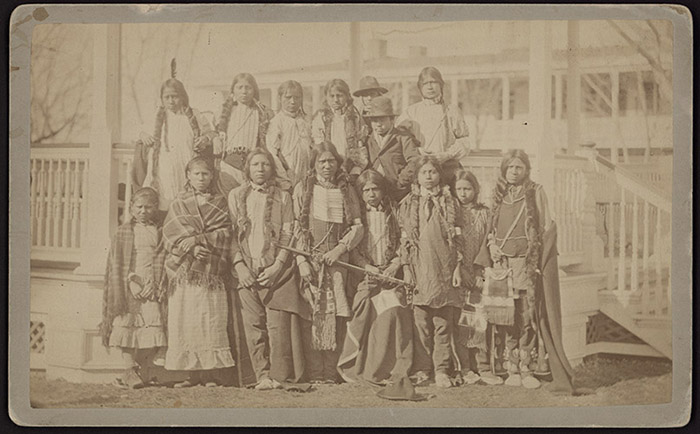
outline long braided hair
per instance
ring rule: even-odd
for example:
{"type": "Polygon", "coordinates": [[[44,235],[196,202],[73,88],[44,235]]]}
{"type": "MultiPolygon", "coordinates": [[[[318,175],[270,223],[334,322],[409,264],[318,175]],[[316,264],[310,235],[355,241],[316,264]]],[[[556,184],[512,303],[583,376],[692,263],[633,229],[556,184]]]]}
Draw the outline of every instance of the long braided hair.
{"type": "MultiPolygon", "coordinates": [[[[244,168],[245,175],[248,182],[243,189],[241,194],[239,214],[237,222],[234,222],[238,228],[238,236],[239,242],[243,242],[250,232],[251,226],[251,221],[248,215],[247,204],[247,200],[250,194],[253,189],[250,171],[252,161],[255,156],[260,155],[264,156],[270,164],[271,170],[271,174],[267,184],[268,188],[276,185],[276,168],[273,156],[266,148],[254,148],[247,156],[244,168]]],[[[268,191],[262,218],[265,229],[264,245],[261,252],[266,252],[270,246],[270,240],[277,240],[277,235],[274,230],[272,223],[272,208],[274,200],[274,196],[271,191],[268,191]]]]}
{"type": "Polygon", "coordinates": [[[505,153],[501,162],[500,169],[500,174],[493,192],[492,225],[494,231],[497,226],[501,207],[504,199],[508,192],[509,185],[505,177],[509,164],[516,159],[520,160],[526,167],[526,177],[522,185],[525,203],[526,218],[525,223],[525,228],[528,244],[526,255],[526,265],[528,277],[534,284],[537,280],[538,275],[537,272],[541,251],[542,242],[539,223],[539,216],[536,205],[536,192],[538,185],[530,179],[531,165],[529,157],[525,151],[518,149],[512,149],[505,153]]]}
{"type": "Polygon", "coordinates": [[[294,115],[299,114],[304,117],[306,116],[303,105],[303,89],[302,85],[298,82],[293,80],[289,80],[282,83],[278,88],[278,98],[280,110],[282,110],[282,101],[286,92],[289,90],[294,90],[298,91],[302,101],[297,112],[298,113],[293,113],[294,115]]]}
{"type": "MultiPolygon", "coordinates": [[[[389,184],[385,177],[378,172],[372,169],[368,169],[361,173],[356,181],[357,189],[361,192],[365,185],[371,182],[378,186],[383,195],[381,203],[384,208],[385,215],[389,216],[387,222],[388,228],[387,227],[388,243],[384,259],[385,263],[389,263],[395,255],[400,245],[400,229],[398,222],[394,203],[392,201],[389,194],[389,184]]],[[[368,237],[365,235],[362,239],[359,248],[359,252],[364,256],[369,259],[369,252],[368,237]]],[[[368,227],[366,207],[362,207],[360,213],[362,222],[365,228],[368,227]]]]}
{"type": "Polygon", "coordinates": [[[299,218],[301,233],[300,237],[305,249],[309,250],[311,241],[310,226],[310,211],[314,187],[317,182],[317,173],[315,167],[318,159],[324,152],[330,152],[335,158],[338,164],[338,168],[335,179],[330,181],[338,187],[341,191],[343,202],[344,219],[346,224],[350,224],[354,220],[350,210],[352,206],[349,201],[349,184],[347,174],[342,167],[343,159],[339,154],[335,146],[330,142],[326,141],[312,147],[311,156],[310,169],[306,177],[303,181],[303,189],[302,208],[299,218]]]}
{"type": "Polygon", "coordinates": [[[166,89],[174,90],[180,98],[182,112],[187,118],[193,133],[195,139],[200,136],[201,131],[197,120],[192,109],[189,104],[189,97],[182,82],[175,77],[177,72],[175,57],[171,61],[171,77],[162,84],[160,90],[160,103],[157,109],[153,134],[156,140],[153,155],[153,177],[157,180],[157,173],[159,165],[159,158],[160,150],[162,145],[169,149],[168,139],[167,116],[166,109],[163,103],[163,95],[166,89]]]}
{"type": "Polygon", "coordinates": [[[318,111],[316,116],[320,115],[324,126],[324,141],[331,141],[331,131],[334,114],[328,102],[327,98],[331,90],[335,89],[346,95],[346,101],[345,110],[343,116],[345,120],[344,127],[344,132],[347,144],[347,157],[344,168],[349,171],[353,163],[361,167],[365,167],[367,162],[359,149],[368,136],[369,132],[360,112],[354,105],[349,86],[344,80],[336,78],[328,81],[324,87],[324,96],[323,107],[318,111]]]}
{"type": "Polygon", "coordinates": [[[440,72],[436,67],[429,66],[422,69],[418,77],[417,86],[422,97],[422,89],[423,85],[428,79],[432,79],[438,82],[440,86],[441,94],[441,101],[444,96],[444,87],[445,83],[440,72]]]}
{"type": "MultiPolygon", "coordinates": [[[[445,104],[444,95],[444,89],[445,83],[441,73],[436,67],[429,66],[422,69],[418,77],[417,86],[422,97],[424,98],[422,88],[424,83],[431,79],[437,81],[440,87],[440,98],[436,101],[442,108],[443,113],[442,120],[442,132],[445,136],[445,140],[450,133],[449,116],[447,116],[447,104],[445,104]]],[[[428,146],[430,143],[424,143],[423,146],[428,146]]],[[[452,104],[456,104],[456,101],[452,101],[452,104]]]]}
{"type": "Polygon", "coordinates": [[[232,112],[234,108],[238,103],[234,97],[234,89],[239,82],[246,81],[253,89],[253,100],[251,106],[257,110],[259,115],[259,122],[257,142],[256,146],[265,146],[265,139],[268,127],[271,117],[268,109],[259,101],[260,97],[259,85],[251,73],[239,73],[234,78],[229,92],[222,106],[222,109],[216,127],[217,133],[227,133],[232,112]]]}
{"type": "Polygon", "coordinates": [[[412,186],[412,190],[403,202],[408,207],[406,231],[408,235],[410,244],[416,244],[420,236],[420,223],[419,219],[420,199],[420,187],[418,183],[418,174],[423,166],[428,165],[432,165],[436,170],[440,176],[440,190],[438,202],[440,206],[437,212],[444,212],[443,217],[440,221],[442,232],[450,247],[453,247],[456,234],[455,223],[456,225],[456,208],[455,199],[450,192],[450,188],[445,182],[443,170],[438,160],[433,155],[426,155],[419,158],[416,164],[416,180],[412,186]]]}

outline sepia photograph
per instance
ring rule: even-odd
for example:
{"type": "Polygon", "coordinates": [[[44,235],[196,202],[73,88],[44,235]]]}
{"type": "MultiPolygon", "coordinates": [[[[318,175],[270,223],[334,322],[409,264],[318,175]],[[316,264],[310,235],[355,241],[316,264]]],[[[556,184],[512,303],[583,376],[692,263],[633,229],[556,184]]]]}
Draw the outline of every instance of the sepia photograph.
{"type": "Polygon", "coordinates": [[[691,28],[689,11],[672,6],[563,7],[556,12],[536,5],[157,5],[26,5],[14,10],[10,27],[10,414],[19,425],[77,424],[355,426],[680,426],[690,416],[691,294],[691,28]],[[138,422],[130,409],[150,409],[138,422]]]}

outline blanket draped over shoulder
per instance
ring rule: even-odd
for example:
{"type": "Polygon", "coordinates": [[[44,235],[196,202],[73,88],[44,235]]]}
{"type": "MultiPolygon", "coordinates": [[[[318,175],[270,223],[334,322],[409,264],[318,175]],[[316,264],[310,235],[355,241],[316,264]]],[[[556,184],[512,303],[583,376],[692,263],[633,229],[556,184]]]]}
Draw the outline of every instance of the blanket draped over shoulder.
{"type": "MultiPolygon", "coordinates": [[[[113,319],[128,312],[128,276],[130,272],[134,255],[134,239],[133,222],[128,222],[118,227],[112,242],[107,262],[104,285],[102,322],[99,326],[103,344],[108,347],[113,319]]],[[[158,243],[154,252],[152,263],[153,276],[151,277],[155,287],[154,299],[162,301],[166,287],[165,274],[163,268],[166,252],[161,234],[159,229],[158,243]]]]}
{"type": "Polygon", "coordinates": [[[542,253],[540,261],[541,279],[536,286],[536,314],[537,326],[541,333],[549,359],[549,363],[553,378],[552,389],[560,392],[575,393],[573,382],[573,371],[563,349],[562,330],[561,303],[559,279],[559,270],[557,258],[557,228],[555,222],[543,234],[542,253]]]}
{"type": "Polygon", "coordinates": [[[206,201],[200,204],[197,199],[198,194],[190,191],[182,192],[172,203],[163,227],[163,236],[166,248],[169,253],[165,263],[166,269],[170,276],[174,276],[176,284],[182,281],[204,285],[211,289],[224,289],[224,283],[228,270],[231,246],[231,226],[226,199],[220,194],[209,195],[206,201]],[[196,244],[207,247],[211,253],[206,259],[197,259],[193,256],[193,252],[185,252],[180,247],[180,243],[187,237],[194,237],[196,244]]]}

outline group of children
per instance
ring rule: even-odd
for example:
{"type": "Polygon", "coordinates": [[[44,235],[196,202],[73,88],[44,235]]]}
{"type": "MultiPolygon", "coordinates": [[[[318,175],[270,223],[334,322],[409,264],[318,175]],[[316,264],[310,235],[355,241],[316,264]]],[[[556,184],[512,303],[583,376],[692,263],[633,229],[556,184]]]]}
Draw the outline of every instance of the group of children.
{"type": "Polygon", "coordinates": [[[413,384],[447,387],[480,382],[538,388],[537,376],[550,375],[545,340],[557,342],[558,337],[541,331],[552,324],[535,300],[544,231],[550,223],[542,188],[529,180],[530,161],[523,151],[512,151],[503,159],[494,213],[478,201],[480,185],[474,174],[463,168],[468,133],[458,108],[444,104],[442,97],[444,82],[437,68],[424,68],[417,81],[424,101],[409,107],[399,123],[384,89],[371,77],[364,77],[356,96],[363,97],[364,109],[356,109],[345,81],[332,79],[325,88],[326,103],[309,124],[303,109],[303,87],[290,80],[279,87],[280,111],[274,115],[260,103],[257,85],[250,74],[237,74],[214,129],[189,104],[183,84],[176,80],[174,76],[163,84],[153,135],[143,132],[137,145],[134,180],[139,187],[132,196],[129,221],[120,226],[113,240],[107,270],[102,329],[104,345],[121,348],[126,371],[116,382],[121,387],[141,387],[150,380],[140,368],[149,363],[191,374],[174,387],[220,384],[217,369],[236,367],[239,384],[265,390],[302,382],[325,383],[364,381],[379,385],[396,384],[410,377],[413,384]],[[136,350],[146,355],[138,364],[136,350]]]}

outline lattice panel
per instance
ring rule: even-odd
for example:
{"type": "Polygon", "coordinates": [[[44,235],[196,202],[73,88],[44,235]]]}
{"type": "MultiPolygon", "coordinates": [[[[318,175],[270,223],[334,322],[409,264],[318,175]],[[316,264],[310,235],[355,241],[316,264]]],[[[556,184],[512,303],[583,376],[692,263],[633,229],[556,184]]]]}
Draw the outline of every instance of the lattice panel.
{"type": "Polygon", "coordinates": [[[587,324],[586,335],[586,341],[588,345],[596,342],[603,342],[626,343],[645,344],[642,340],[602,313],[599,313],[590,317],[587,324]]]}
{"type": "Polygon", "coordinates": [[[30,352],[35,353],[43,353],[45,348],[45,324],[40,321],[30,321],[30,352]]]}

